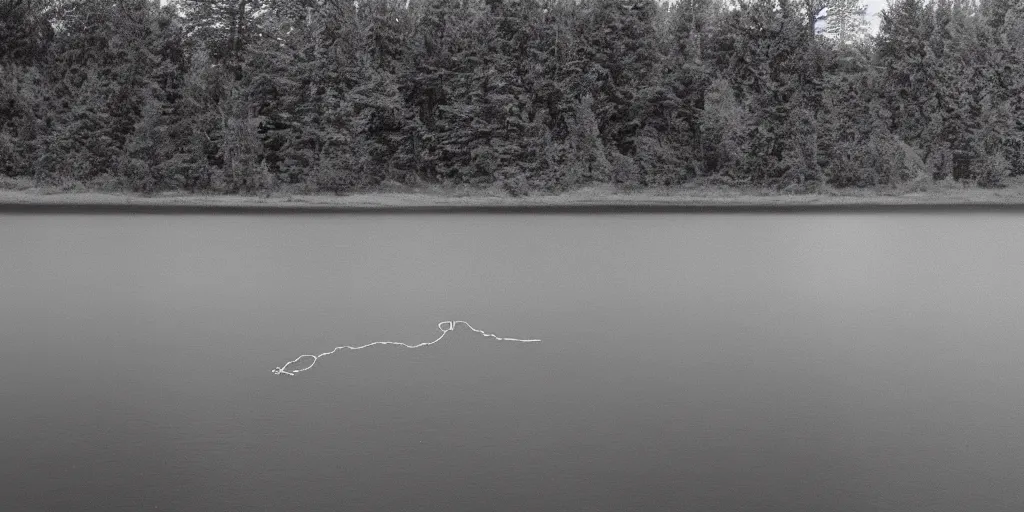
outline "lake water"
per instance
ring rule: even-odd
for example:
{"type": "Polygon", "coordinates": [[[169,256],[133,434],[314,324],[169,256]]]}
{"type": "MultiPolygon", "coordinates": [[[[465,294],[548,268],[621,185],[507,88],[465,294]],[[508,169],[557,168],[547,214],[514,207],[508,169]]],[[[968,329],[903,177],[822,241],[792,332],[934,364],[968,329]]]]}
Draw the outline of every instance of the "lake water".
{"type": "Polygon", "coordinates": [[[0,507],[1,511],[334,511],[1015,511],[1024,507],[1024,215],[1011,213],[915,213],[909,214],[281,215],[0,215],[0,507]],[[293,358],[343,345],[390,340],[413,344],[438,338],[437,322],[462,320],[497,336],[543,339],[531,345],[485,338],[461,325],[439,343],[418,349],[385,346],[335,353],[294,378],[270,372],[293,358]]]}

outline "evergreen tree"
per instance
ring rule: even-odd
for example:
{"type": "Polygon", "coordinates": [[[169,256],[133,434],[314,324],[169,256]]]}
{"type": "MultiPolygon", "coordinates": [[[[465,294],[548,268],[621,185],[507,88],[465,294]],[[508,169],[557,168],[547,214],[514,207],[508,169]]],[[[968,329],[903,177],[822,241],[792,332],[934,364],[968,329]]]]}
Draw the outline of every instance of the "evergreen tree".
{"type": "Polygon", "coordinates": [[[601,137],[597,118],[592,109],[593,98],[587,95],[577,102],[570,120],[570,130],[564,142],[556,151],[556,164],[559,168],[555,189],[566,190],[593,183],[605,183],[609,181],[613,170],[601,137]]]}
{"type": "Polygon", "coordinates": [[[90,71],[82,82],[59,101],[50,104],[56,108],[48,112],[40,139],[40,145],[33,168],[36,181],[42,184],[66,187],[84,183],[111,168],[122,150],[115,140],[114,126],[106,99],[109,95],[109,90],[95,71],[90,71]]]}
{"type": "Polygon", "coordinates": [[[868,25],[866,17],[866,7],[861,0],[829,0],[827,7],[827,12],[825,33],[841,44],[849,44],[864,38],[868,33],[868,25]]]}
{"type": "Polygon", "coordinates": [[[273,189],[339,193],[420,182],[498,187],[513,195],[606,183],[624,187],[671,186],[696,178],[808,191],[820,185],[888,187],[930,175],[998,187],[1008,174],[1024,174],[1024,4],[1007,0],[890,0],[877,38],[866,38],[861,0],[682,0],[669,4],[648,0],[186,0],[164,8],[154,0],[0,0],[0,174],[33,176],[41,183],[59,187],[122,187],[146,193],[169,189],[261,194],[273,189]]]}
{"type": "Polygon", "coordinates": [[[144,101],[141,115],[126,143],[118,164],[119,175],[127,188],[149,194],[161,188],[169,188],[167,178],[164,174],[164,163],[168,157],[171,149],[171,142],[167,136],[167,129],[164,117],[164,103],[151,91],[144,101]]]}
{"type": "Polygon", "coordinates": [[[45,114],[47,101],[46,83],[35,67],[23,67],[15,65],[0,65],[0,175],[15,176],[33,174],[34,162],[38,156],[41,132],[44,128],[41,121],[45,114]]]}
{"type": "Polygon", "coordinates": [[[347,93],[347,100],[352,103],[355,117],[352,121],[352,131],[366,150],[359,157],[358,171],[363,177],[361,181],[367,186],[387,181],[414,183],[417,169],[413,145],[409,139],[416,130],[412,109],[408,107],[401,89],[402,84],[401,73],[406,69],[405,56],[411,34],[408,29],[407,11],[394,0],[370,0],[359,6],[355,49],[357,61],[353,88],[347,93]]]}
{"type": "Polygon", "coordinates": [[[660,57],[654,27],[656,8],[652,0],[637,0],[623,3],[616,0],[594,0],[581,25],[582,44],[578,58],[589,64],[586,72],[594,99],[593,110],[606,147],[628,158],[636,155],[636,137],[642,128],[651,92],[649,88],[658,84],[657,64],[660,57]]]}
{"type": "Polygon", "coordinates": [[[218,154],[220,165],[214,172],[212,182],[214,188],[223,192],[250,194],[268,191],[272,185],[272,180],[264,158],[262,142],[258,132],[260,118],[254,114],[254,103],[251,98],[247,97],[245,89],[237,82],[230,82],[227,87],[227,95],[218,103],[217,110],[221,120],[218,154]]]}
{"type": "Polygon", "coordinates": [[[235,74],[237,78],[241,78],[242,65],[246,57],[249,45],[259,39],[262,19],[267,10],[266,0],[177,0],[187,22],[187,30],[191,38],[201,42],[215,61],[227,65],[235,74]]]}
{"type": "Polygon", "coordinates": [[[225,95],[226,77],[222,70],[212,66],[208,54],[202,49],[193,54],[187,72],[182,80],[179,97],[172,105],[168,129],[169,139],[177,142],[169,151],[168,160],[163,163],[166,177],[170,186],[183,188],[189,191],[210,190],[213,170],[217,162],[222,122],[217,113],[217,106],[225,95]]]}
{"type": "Polygon", "coordinates": [[[706,176],[720,177],[732,182],[745,180],[752,122],[750,114],[743,104],[738,101],[734,89],[727,79],[716,79],[709,85],[702,110],[699,115],[700,131],[700,155],[703,162],[706,176]]]}
{"type": "MultiPolygon", "coordinates": [[[[718,157],[710,161],[705,159],[705,143],[708,138],[703,132],[702,115],[708,106],[706,100],[713,77],[713,70],[710,62],[706,59],[704,49],[712,35],[712,24],[721,13],[722,5],[710,0],[683,0],[676,3],[669,13],[670,23],[664,78],[666,89],[664,104],[656,106],[658,112],[667,118],[663,127],[659,127],[659,132],[664,133],[666,143],[675,150],[672,160],[665,163],[670,173],[673,168],[678,179],[683,180],[699,175],[715,173],[723,168],[718,157]]],[[[730,102],[736,102],[731,88],[728,93],[719,90],[716,99],[721,100],[728,96],[730,102]]],[[[719,129],[717,125],[710,130],[715,131],[719,129]]],[[[719,88],[726,86],[720,82],[719,88]]]]}
{"type": "Polygon", "coordinates": [[[740,102],[750,105],[751,131],[748,137],[750,156],[746,161],[748,176],[758,182],[782,187],[795,183],[805,186],[823,179],[812,146],[816,146],[816,112],[820,107],[821,69],[814,40],[807,37],[806,18],[790,4],[777,4],[772,0],[755,0],[728,14],[712,49],[716,63],[724,69],[731,82],[740,102]]]}
{"type": "Polygon", "coordinates": [[[892,0],[888,8],[882,12],[880,30],[877,43],[877,59],[883,70],[883,80],[886,85],[882,90],[884,105],[892,114],[890,128],[894,134],[912,146],[919,147],[926,143],[924,135],[928,126],[929,113],[937,107],[934,90],[938,80],[936,73],[939,68],[933,53],[929,51],[929,38],[931,31],[930,17],[921,0],[892,0]]]}
{"type": "Polygon", "coordinates": [[[0,0],[0,65],[15,63],[26,65],[37,64],[41,62],[54,35],[51,19],[53,15],[55,0],[0,0]]]}
{"type": "Polygon", "coordinates": [[[1006,158],[1012,175],[1024,174],[1024,54],[1020,50],[1024,45],[1024,4],[1018,3],[1009,7],[1003,17],[1003,23],[996,29],[994,34],[998,57],[996,61],[996,79],[1002,90],[1002,97],[1006,102],[1010,117],[1013,121],[1006,134],[1006,158]]]}

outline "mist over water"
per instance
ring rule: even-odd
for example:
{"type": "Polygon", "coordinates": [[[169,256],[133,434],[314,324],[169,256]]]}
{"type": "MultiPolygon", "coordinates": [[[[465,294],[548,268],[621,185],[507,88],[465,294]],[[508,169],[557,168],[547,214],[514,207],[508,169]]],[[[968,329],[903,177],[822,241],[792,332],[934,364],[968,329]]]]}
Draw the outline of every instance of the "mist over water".
{"type": "Polygon", "coordinates": [[[1024,502],[1024,342],[1024,216],[985,214],[600,215],[320,215],[306,216],[0,215],[0,439],[0,509],[11,512],[45,510],[589,510],[669,510],[1018,511],[1024,502]],[[322,357],[310,371],[283,377],[269,371],[299,356],[387,340],[415,345],[438,339],[438,321],[462,320],[496,336],[544,340],[540,343],[499,342],[460,325],[436,343],[416,348],[382,345],[322,357]]]}

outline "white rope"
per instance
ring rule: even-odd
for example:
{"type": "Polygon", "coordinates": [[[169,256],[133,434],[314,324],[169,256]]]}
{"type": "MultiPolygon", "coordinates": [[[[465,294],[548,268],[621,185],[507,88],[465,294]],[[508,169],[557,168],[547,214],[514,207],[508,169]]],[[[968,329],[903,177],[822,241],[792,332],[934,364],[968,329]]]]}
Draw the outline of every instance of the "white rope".
{"type": "Polygon", "coordinates": [[[457,324],[463,324],[480,335],[493,338],[500,341],[514,341],[524,343],[540,342],[540,339],[521,339],[500,337],[475,328],[464,321],[445,321],[438,324],[438,328],[443,332],[436,340],[412,345],[400,342],[386,341],[379,341],[360,346],[345,345],[336,347],[332,350],[318,355],[302,355],[279,367],[274,368],[272,372],[277,375],[283,374],[292,376],[310,369],[322,357],[333,354],[339,350],[358,350],[377,345],[397,345],[409,348],[418,348],[435,344],[446,336],[448,332],[452,332],[457,324]],[[298,364],[302,359],[312,358],[308,366],[296,369],[289,369],[290,366],[298,364]]]}

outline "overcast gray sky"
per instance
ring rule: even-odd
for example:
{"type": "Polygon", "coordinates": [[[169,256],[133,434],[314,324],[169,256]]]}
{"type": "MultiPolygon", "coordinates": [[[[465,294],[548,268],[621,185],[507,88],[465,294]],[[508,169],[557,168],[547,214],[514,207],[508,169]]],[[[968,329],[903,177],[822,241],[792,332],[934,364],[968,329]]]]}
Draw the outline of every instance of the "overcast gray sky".
{"type": "Polygon", "coordinates": [[[879,21],[878,15],[879,11],[886,7],[887,3],[887,0],[863,0],[867,7],[868,20],[873,34],[876,34],[878,29],[879,21]]]}

